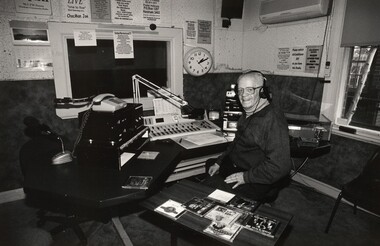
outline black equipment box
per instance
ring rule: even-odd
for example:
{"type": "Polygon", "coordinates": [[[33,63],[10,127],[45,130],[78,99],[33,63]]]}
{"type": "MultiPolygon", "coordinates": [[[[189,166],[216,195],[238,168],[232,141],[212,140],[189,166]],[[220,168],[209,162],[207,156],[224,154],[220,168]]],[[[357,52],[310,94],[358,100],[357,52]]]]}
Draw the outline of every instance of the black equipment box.
{"type": "Polygon", "coordinates": [[[138,131],[143,127],[143,120],[142,116],[143,112],[143,108],[141,104],[127,104],[127,106],[123,108],[113,112],[91,111],[86,119],[84,114],[80,115],[81,123],[84,119],[86,121],[82,130],[81,142],[86,142],[108,146],[122,146],[126,142],[135,136],[138,131]]]}
{"type": "Polygon", "coordinates": [[[130,103],[125,107],[113,112],[94,111],[92,110],[79,114],[80,123],[82,125],[80,140],[76,148],[77,157],[79,165],[84,165],[96,167],[115,168],[120,170],[123,163],[120,162],[120,156],[123,152],[124,149],[141,139],[143,134],[148,131],[148,128],[144,126],[142,117],[143,111],[142,104],[134,104],[130,103]]]}
{"type": "Polygon", "coordinates": [[[327,117],[322,114],[318,117],[313,115],[300,115],[285,113],[286,118],[288,123],[289,133],[290,136],[296,139],[298,138],[304,143],[314,145],[319,145],[315,144],[315,140],[321,141],[330,141],[331,133],[332,123],[327,117]]]}

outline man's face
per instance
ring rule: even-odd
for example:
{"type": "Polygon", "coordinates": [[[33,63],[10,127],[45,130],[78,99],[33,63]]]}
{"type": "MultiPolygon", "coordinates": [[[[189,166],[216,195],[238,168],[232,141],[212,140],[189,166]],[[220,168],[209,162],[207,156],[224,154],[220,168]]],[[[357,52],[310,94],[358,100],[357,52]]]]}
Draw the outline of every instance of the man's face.
{"type": "Polygon", "coordinates": [[[260,100],[259,93],[259,92],[263,85],[263,80],[261,76],[256,74],[249,74],[251,75],[244,76],[239,79],[238,84],[238,93],[239,99],[243,108],[246,112],[254,112],[257,108],[259,105],[260,100]]]}

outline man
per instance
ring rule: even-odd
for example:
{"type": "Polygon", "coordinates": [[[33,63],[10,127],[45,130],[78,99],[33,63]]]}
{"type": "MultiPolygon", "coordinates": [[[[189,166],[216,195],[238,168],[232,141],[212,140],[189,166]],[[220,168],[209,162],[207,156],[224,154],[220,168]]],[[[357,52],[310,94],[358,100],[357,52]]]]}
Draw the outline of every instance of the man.
{"type": "Polygon", "coordinates": [[[244,110],[243,114],[239,119],[237,125],[237,131],[234,140],[223,154],[216,159],[211,159],[207,161],[208,173],[211,177],[204,182],[213,187],[236,193],[241,195],[258,201],[269,202],[274,200],[277,196],[278,191],[280,187],[288,177],[291,167],[288,127],[286,120],[282,112],[278,111],[270,102],[270,94],[265,84],[265,77],[260,71],[251,71],[240,75],[237,81],[236,89],[241,105],[244,110]]]}

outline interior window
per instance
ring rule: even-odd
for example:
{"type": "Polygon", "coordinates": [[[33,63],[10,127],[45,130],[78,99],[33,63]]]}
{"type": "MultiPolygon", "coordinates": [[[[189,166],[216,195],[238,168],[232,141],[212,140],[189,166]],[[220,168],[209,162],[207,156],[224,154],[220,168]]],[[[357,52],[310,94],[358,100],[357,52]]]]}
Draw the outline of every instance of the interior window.
{"type": "MultiPolygon", "coordinates": [[[[75,46],[74,39],[67,39],[70,78],[73,98],[82,98],[105,93],[111,93],[121,98],[132,98],[132,75],[138,74],[149,80],[153,81],[158,86],[168,87],[167,50],[167,41],[161,41],[133,40],[134,50],[134,59],[114,59],[114,45],[113,40],[107,39],[99,39],[96,46],[75,46]]],[[[141,96],[147,96],[147,88],[141,87],[141,96]]]]}
{"type": "Polygon", "coordinates": [[[371,130],[380,131],[380,57],[377,51],[378,46],[356,46],[351,48],[350,63],[347,76],[341,118],[346,120],[347,125],[371,130]]]}

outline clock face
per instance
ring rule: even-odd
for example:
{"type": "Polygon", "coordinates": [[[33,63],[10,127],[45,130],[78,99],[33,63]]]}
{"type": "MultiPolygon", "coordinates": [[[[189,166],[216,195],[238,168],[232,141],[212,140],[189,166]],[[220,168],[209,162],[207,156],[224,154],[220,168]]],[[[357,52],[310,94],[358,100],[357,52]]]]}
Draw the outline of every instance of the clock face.
{"type": "Polygon", "coordinates": [[[200,76],[205,74],[211,70],[212,64],[213,63],[211,54],[206,49],[200,48],[195,48],[186,53],[184,60],[184,67],[186,71],[190,74],[194,76],[200,76]]]}

